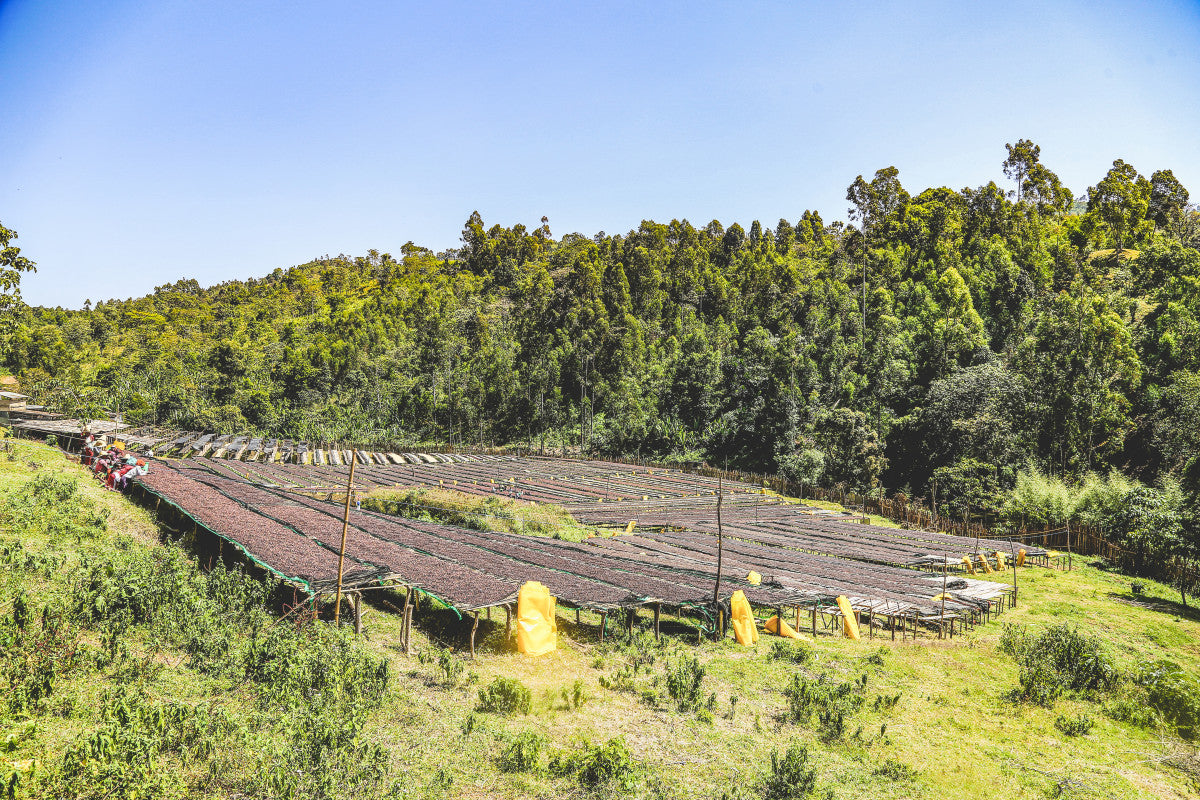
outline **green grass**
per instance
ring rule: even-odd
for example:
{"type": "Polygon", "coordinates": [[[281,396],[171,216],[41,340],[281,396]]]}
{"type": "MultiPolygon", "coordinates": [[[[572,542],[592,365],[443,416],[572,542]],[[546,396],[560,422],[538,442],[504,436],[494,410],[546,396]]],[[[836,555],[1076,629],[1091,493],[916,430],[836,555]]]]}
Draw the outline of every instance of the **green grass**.
{"type": "MultiPolygon", "coordinates": [[[[560,648],[540,659],[518,655],[504,639],[504,612],[480,623],[477,659],[463,659],[461,674],[448,681],[444,658],[463,658],[470,621],[425,603],[415,616],[412,657],[399,651],[400,619],[379,607],[370,607],[361,648],[391,664],[392,685],[380,700],[358,710],[360,742],[382,748],[398,797],[510,798],[628,794],[650,797],[755,797],[777,753],[780,764],[793,744],[806,746],[818,796],[967,798],[984,797],[1177,798],[1198,793],[1196,751],[1163,727],[1139,727],[1113,718],[1105,709],[1126,695],[1136,706],[1141,696],[1128,683],[1113,697],[1063,696],[1052,709],[1012,701],[1019,666],[998,648],[1005,623],[1026,625],[1034,633],[1064,620],[1097,637],[1120,671],[1131,674],[1144,662],[1167,658],[1200,681],[1200,613],[1180,606],[1175,590],[1147,581],[1143,595],[1133,595],[1128,577],[1095,569],[1078,557],[1071,573],[1032,567],[1021,569],[1019,607],[953,641],[851,641],[822,635],[810,642],[813,657],[802,663],[771,656],[773,638],[765,635],[756,647],[742,648],[731,640],[698,644],[693,624],[665,613],[662,645],[645,633],[651,614],[640,614],[634,642],[596,642],[597,615],[560,611],[560,648]],[[788,721],[786,689],[796,674],[862,694],[861,707],[845,714],[840,738],[816,714],[804,725],[788,721]],[[519,681],[531,690],[531,713],[508,716],[477,711],[480,690],[501,677],[519,681]],[[703,669],[702,701],[683,712],[667,691],[667,666],[694,655],[703,669]],[[616,776],[606,788],[586,789],[580,776],[604,773],[583,768],[607,753],[616,776]],[[514,742],[534,742],[527,732],[543,738],[535,762],[513,758],[514,742]],[[1087,716],[1095,723],[1085,735],[1066,735],[1059,721],[1087,716]],[[612,679],[624,670],[628,680],[618,686],[612,679]]],[[[266,689],[188,667],[187,653],[136,628],[126,640],[131,656],[163,667],[139,685],[154,699],[194,704],[217,701],[243,724],[220,758],[221,780],[203,780],[202,766],[168,758],[164,763],[184,778],[194,796],[237,797],[288,739],[279,732],[278,715],[257,700],[266,689]]],[[[64,556],[69,563],[50,577],[0,572],[0,616],[8,617],[20,586],[42,603],[69,601],[68,567],[83,557],[117,549],[160,548],[151,515],[84,478],[80,494],[110,511],[106,536],[81,540],[26,539],[27,549],[64,556]]],[[[0,755],[0,777],[8,764],[38,760],[47,769],[80,734],[98,728],[100,699],[120,681],[119,669],[107,668],[61,677],[52,699],[75,702],[69,718],[50,708],[34,717],[36,734],[0,755]]],[[[75,475],[78,469],[54,450],[19,442],[12,460],[0,454],[0,493],[21,486],[35,473],[75,475]]],[[[0,719],[0,739],[19,732],[24,721],[9,715],[0,719]]],[[[85,628],[81,638],[92,650],[101,648],[100,634],[85,628]]],[[[18,789],[17,797],[42,797],[35,785],[18,789]]],[[[347,788],[329,796],[366,796],[347,788]]]]}
{"type": "Polygon", "coordinates": [[[426,519],[464,526],[477,530],[504,532],[535,536],[547,536],[576,542],[593,533],[593,529],[579,525],[562,506],[503,497],[485,497],[456,491],[452,486],[443,488],[402,489],[382,487],[367,493],[362,500],[364,508],[414,519],[426,519]]]}

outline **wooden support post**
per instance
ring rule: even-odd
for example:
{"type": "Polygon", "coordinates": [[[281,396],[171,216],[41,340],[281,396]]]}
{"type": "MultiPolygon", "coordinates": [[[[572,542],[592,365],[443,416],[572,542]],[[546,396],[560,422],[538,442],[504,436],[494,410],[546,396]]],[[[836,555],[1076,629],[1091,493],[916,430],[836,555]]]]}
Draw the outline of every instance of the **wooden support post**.
{"type": "Polygon", "coordinates": [[[1067,567],[1068,572],[1072,567],[1072,549],[1071,534],[1069,526],[1069,519],[1066,523],[1067,545],[1068,554],[1067,567]]]}
{"type": "MultiPolygon", "coordinates": [[[[351,462],[347,486],[341,541],[339,554],[337,580],[337,593],[335,605],[335,626],[340,625],[340,611],[343,577],[343,569],[345,554],[348,529],[348,522],[350,509],[354,470],[356,457],[351,462]]],[[[357,456],[357,450],[354,455],[357,456]]]]}
{"type": "Polygon", "coordinates": [[[811,613],[811,625],[812,635],[815,639],[817,635],[817,602],[815,599],[811,613]]]}
{"type": "Polygon", "coordinates": [[[636,607],[629,607],[626,619],[626,626],[627,634],[632,635],[637,609],[636,607]]]}
{"type": "Polygon", "coordinates": [[[512,611],[510,606],[507,603],[504,607],[506,613],[505,634],[505,641],[507,642],[511,634],[512,611]]]}
{"type": "Polygon", "coordinates": [[[575,611],[576,625],[580,624],[580,609],[576,608],[575,611]]]}
{"type": "Polygon", "coordinates": [[[939,638],[942,637],[945,621],[945,606],[947,586],[947,579],[948,565],[946,561],[946,557],[943,557],[943,583],[941,597],[941,608],[939,624],[939,638]]]}
{"type": "Polygon", "coordinates": [[[356,635],[361,635],[363,631],[362,618],[362,596],[361,592],[354,592],[352,595],[354,615],[354,626],[356,635]]]}
{"type": "Polygon", "coordinates": [[[474,619],[470,634],[470,651],[472,659],[474,659],[476,654],[475,645],[475,638],[480,619],[480,613],[477,609],[474,613],[474,619]]]}
{"type": "Polygon", "coordinates": [[[795,608],[795,622],[794,627],[798,632],[801,622],[801,609],[798,604],[795,608]]]}
{"type": "Polygon", "coordinates": [[[601,623],[599,635],[599,641],[603,643],[606,629],[606,624],[608,613],[606,610],[601,613],[601,623]]]}
{"type": "Polygon", "coordinates": [[[660,624],[661,604],[655,604],[654,609],[654,634],[656,640],[660,640],[661,636],[660,631],[660,624]]]}
{"type": "Polygon", "coordinates": [[[891,633],[891,640],[895,642],[895,619],[894,615],[888,615],[889,626],[891,633]]]}
{"type": "Polygon", "coordinates": [[[410,656],[411,652],[411,634],[412,612],[412,606],[406,604],[402,625],[402,635],[405,654],[410,656]]]}

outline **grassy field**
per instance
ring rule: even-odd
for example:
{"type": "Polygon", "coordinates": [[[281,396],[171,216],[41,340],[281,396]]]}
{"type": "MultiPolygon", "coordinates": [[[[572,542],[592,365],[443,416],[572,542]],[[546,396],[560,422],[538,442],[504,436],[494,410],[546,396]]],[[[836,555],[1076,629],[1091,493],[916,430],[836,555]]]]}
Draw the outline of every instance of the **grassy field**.
{"type": "Polygon", "coordinates": [[[4,704],[0,712],[0,796],[29,797],[373,797],[534,798],[570,795],[669,797],[974,797],[1185,798],[1200,794],[1200,760],[1134,679],[1146,663],[1167,659],[1181,666],[1182,701],[1200,702],[1200,614],[1181,606],[1174,590],[1147,581],[1137,595],[1129,578],[1076,562],[1074,572],[1022,568],[1018,606],[961,638],[855,642],[828,636],[791,643],[764,635],[756,647],[702,641],[689,621],[665,616],[661,643],[648,634],[649,615],[637,618],[634,637],[597,642],[595,615],[560,611],[559,648],[543,658],[519,656],[505,640],[503,611],[480,624],[478,658],[463,658],[470,624],[448,610],[422,605],[416,616],[412,656],[400,652],[399,618],[374,604],[361,639],[289,618],[276,623],[280,596],[220,575],[208,578],[163,554],[180,549],[160,542],[151,514],[96,485],[56,450],[21,441],[0,456],[0,492],[4,492],[0,606],[4,704]],[[1049,707],[1020,699],[1018,661],[1000,647],[1018,625],[1034,636],[1064,622],[1093,639],[1123,678],[1095,692],[1068,690],[1049,707]],[[47,692],[37,681],[38,646],[55,628],[59,608],[78,654],[61,662],[47,692]],[[163,574],[175,575],[154,600],[129,601],[137,580],[163,574]],[[97,563],[120,565],[104,572],[104,592],[87,594],[81,576],[97,563]],[[79,477],[75,492],[61,502],[30,490],[79,477]],[[519,707],[512,715],[481,709],[481,691],[519,707]],[[54,516],[54,502],[70,505],[70,513],[54,516]],[[174,591],[190,599],[171,606],[174,591]]]}

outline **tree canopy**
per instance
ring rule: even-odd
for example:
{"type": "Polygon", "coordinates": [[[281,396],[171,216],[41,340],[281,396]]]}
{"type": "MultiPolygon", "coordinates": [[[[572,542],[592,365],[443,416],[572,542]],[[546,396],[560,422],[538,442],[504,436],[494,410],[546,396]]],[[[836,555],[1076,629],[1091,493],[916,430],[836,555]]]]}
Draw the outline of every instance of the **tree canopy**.
{"type": "MultiPolygon", "coordinates": [[[[307,439],[392,443],[513,444],[714,463],[867,489],[880,484],[925,494],[934,480],[984,494],[1012,487],[1021,468],[1067,477],[1117,467],[1148,480],[1179,472],[1196,456],[1195,413],[1200,373],[1200,215],[1168,168],[1144,175],[1119,158],[1079,202],[1043,162],[1039,146],[1022,139],[1008,148],[1000,169],[1017,187],[1011,192],[996,185],[908,192],[893,165],[854,180],[847,191],[851,223],[827,223],[812,209],[770,224],[647,220],[626,234],[552,234],[549,221],[504,227],[470,214],[458,250],[436,253],[409,241],[399,252],[327,257],[257,278],[205,288],[185,277],[138,299],[101,301],[77,311],[58,308],[12,309],[15,325],[3,335],[5,365],[30,385],[72,385],[132,421],[189,429],[258,432],[307,439]]],[[[20,272],[29,268],[3,230],[0,287],[12,297],[20,272]]]]}

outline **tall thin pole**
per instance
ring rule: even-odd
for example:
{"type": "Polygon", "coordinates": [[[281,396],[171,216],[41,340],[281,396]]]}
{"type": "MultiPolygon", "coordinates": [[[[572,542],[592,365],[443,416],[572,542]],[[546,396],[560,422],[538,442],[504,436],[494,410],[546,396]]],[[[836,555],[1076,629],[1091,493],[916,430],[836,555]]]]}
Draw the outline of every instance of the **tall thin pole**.
{"type": "Polygon", "coordinates": [[[1013,587],[1014,589],[1012,603],[1013,607],[1017,606],[1018,585],[1017,562],[1017,558],[1015,550],[1015,542],[1010,538],[1010,556],[1013,566],[1013,587]]]}
{"type": "Polygon", "coordinates": [[[340,606],[342,594],[343,578],[343,570],[348,530],[348,523],[355,464],[357,460],[357,450],[355,449],[352,454],[347,487],[344,511],[343,528],[339,553],[337,587],[337,594],[335,604],[335,626],[340,625],[340,606]]]}
{"type": "Polygon", "coordinates": [[[1068,556],[1068,563],[1067,570],[1070,571],[1072,567],[1072,556],[1071,535],[1069,525],[1069,519],[1065,523],[1066,527],[1068,556]]]}
{"type": "Polygon", "coordinates": [[[715,606],[719,601],[719,589],[722,573],[723,549],[723,532],[721,511],[723,495],[723,487],[722,476],[718,475],[718,497],[716,509],[717,515],[718,541],[717,566],[716,582],[714,588],[713,602],[715,606]]]}
{"type": "Polygon", "coordinates": [[[939,638],[943,638],[945,631],[945,607],[947,586],[948,556],[943,556],[943,585],[941,595],[940,625],[939,628],[939,638]]]}

